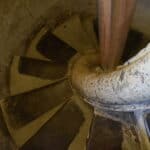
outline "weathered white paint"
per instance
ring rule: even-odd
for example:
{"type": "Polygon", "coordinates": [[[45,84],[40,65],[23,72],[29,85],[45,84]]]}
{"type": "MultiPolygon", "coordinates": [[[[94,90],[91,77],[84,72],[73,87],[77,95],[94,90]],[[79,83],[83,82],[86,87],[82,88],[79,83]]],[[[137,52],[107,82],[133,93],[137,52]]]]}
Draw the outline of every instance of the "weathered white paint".
{"type": "Polygon", "coordinates": [[[95,106],[97,106],[100,104],[128,104],[137,103],[145,101],[150,100],[150,45],[149,45],[145,48],[134,57],[127,62],[122,66],[118,67],[116,70],[109,72],[105,72],[100,69],[97,68],[99,68],[98,63],[98,55],[96,54],[88,54],[84,56],[77,56],[72,60],[71,71],[71,81],[73,85],[85,98],[88,102],[95,106]]]}

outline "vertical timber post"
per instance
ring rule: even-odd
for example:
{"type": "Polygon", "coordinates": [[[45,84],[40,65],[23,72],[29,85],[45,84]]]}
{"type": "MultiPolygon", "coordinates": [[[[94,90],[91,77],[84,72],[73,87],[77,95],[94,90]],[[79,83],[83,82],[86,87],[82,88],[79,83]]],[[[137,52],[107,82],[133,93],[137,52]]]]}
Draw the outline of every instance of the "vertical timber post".
{"type": "Polygon", "coordinates": [[[129,29],[131,21],[135,7],[136,3],[136,0],[98,0],[98,4],[99,10],[98,8],[99,23],[99,27],[100,47],[100,62],[101,66],[105,69],[111,69],[115,67],[119,62],[122,55],[125,43],[129,29]]]}

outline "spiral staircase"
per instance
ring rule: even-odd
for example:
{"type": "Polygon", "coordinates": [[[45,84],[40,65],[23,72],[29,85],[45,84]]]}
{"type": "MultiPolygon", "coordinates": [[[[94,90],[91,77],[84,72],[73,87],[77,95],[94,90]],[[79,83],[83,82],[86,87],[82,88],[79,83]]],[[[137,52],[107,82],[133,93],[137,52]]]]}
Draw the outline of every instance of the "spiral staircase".
{"type": "Polygon", "coordinates": [[[75,15],[68,18],[58,25],[52,30],[46,27],[41,28],[41,29],[32,40],[25,53],[24,56],[14,56],[11,62],[9,74],[9,84],[10,96],[2,100],[0,104],[1,107],[0,114],[1,121],[0,126],[1,134],[0,149],[3,150],[66,150],[111,150],[132,149],[139,150],[139,144],[138,137],[136,134],[134,126],[134,121],[132,117],[132,113],[114,114],[114,121],[110,116],[111,112],[105,114],[98,112],[84,101],[76,92],[71,85],[69,78],[69,66],[73,56],[77,54],[83,55],[89,52],[97,50],[98,44],[96,32],[94,26],[94,21],[91,17],[83,18],[78,15],[75,15]],[[123,114],[124,121],[120,120],[123,114]]]}

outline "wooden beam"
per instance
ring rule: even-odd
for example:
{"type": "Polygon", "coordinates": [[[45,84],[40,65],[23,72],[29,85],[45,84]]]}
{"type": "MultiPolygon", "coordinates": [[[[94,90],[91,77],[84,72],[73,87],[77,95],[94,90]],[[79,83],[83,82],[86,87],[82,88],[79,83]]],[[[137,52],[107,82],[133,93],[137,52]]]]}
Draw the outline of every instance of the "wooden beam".
{"type": "Polygon", "coordinates": [[[99,13],[98,11],[99,17],[99,25],[100,45],[100,63],[104,69],[111,69],[115,67],[119,63],[124,47],[128,32],[133,14],[136,2],[136,0],[99,0],[99,13]]]}

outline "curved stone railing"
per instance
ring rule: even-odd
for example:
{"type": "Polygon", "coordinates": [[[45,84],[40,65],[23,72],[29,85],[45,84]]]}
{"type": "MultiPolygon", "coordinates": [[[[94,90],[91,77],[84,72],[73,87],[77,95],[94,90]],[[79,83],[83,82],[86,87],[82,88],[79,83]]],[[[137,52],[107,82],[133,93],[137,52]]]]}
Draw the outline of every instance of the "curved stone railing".
{"type": "Polygon", "coordinates": [[[115,70],[107,72],[102,71],[98,65],[98,55],[94,54],[88,54],[84,56],[76,56],[73,60],[71,68],[71,81],[73,86],[85,97],[88,102],[95,106],[97,106],[100,104],[119,104],[127,105],[132,103],[136,104],[137,103],[141,103],[149,100],[150,98],[150,45],[147,46],[147,47],[142,50],[134,57],[127,61],[124,65],[120,66],[115,70]]]}

